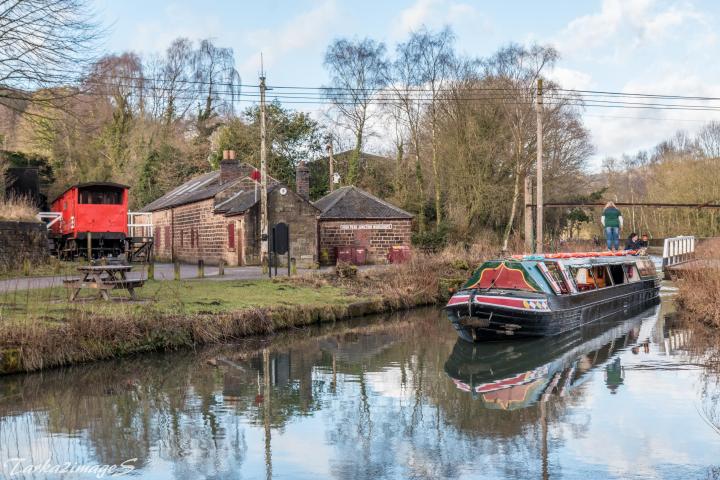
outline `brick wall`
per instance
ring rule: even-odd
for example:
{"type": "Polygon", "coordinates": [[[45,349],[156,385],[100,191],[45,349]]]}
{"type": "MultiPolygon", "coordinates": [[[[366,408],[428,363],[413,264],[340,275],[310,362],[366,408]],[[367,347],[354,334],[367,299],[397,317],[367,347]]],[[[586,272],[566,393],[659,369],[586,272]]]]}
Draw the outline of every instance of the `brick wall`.
{"type": "Polygon", "coordinates": [[[34,264],[42,262],[46,260],[48,255],[48,245],[47,228],[44,223],[30,222],[6,221],[0,221],[0,269],[7,270],[20,268],[25,260],[27,260],[34,264]]]}
{"type": "MultiPolygon", "coordinates": [[[[154,244],[155,258],[160,261],[169,261],[173,259],[182,262],[195,263],[201,258],[208,264],[216,264],[222,258],[226,265],[256,265],[260,263],[259,206],[255,206],[243,214],[230,217],[213,214],[214,200],[210,199],[155,212],[152,218],[155,233],[154,244]],[[231,229],[234,246],[230,246],[231,229]]],[[[289,223],[291,239],[291,255],[296,259],[299,266],[309,266],[317,262],[317,216],[319,212],[310,204],[288,189],[285,195],[280,195],[280,189],[276,189],[269,193],[268,213],[270,226],[280,222],[289,223]]]]}
{"type": "Polygon", "coordinates": [[[368,249],[368,263],[384,263],[390,247],[394,245],[411,245],[411,220],[357,220],[353,221],[321,220],[319,225],[321,261],[328,264],[336,264],[336,247],[353,246],[362,246],[368,249]],[[359,228],[358,227],[375,226],[376,229],[359,228]],[[391,225],[391,228],[382,228],[387,225],[391,225]]]}
{"type": "Polygon", "coordinates": [[[213,213],[214,202],[213,199],[201,201],[153,213],[155,258],[163,262],[173,260],[189,263],[195,263],[201,258],[208,264],[218,264],[221,258],[227,265],[239,265],[242,261],[242,250],[237,250],[241,245],[237,240],[241,238],[240,227],[242,220],[242,216],[237,216],[230,218],[213,213]],[[230,233],[231,229],[234,246],[230,246],[230,233]]]}

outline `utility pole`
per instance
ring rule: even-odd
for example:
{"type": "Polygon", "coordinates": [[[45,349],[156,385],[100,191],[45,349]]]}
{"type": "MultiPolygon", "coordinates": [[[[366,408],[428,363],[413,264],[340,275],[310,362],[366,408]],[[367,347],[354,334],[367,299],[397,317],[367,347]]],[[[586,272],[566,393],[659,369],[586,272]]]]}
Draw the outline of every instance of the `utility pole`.
{"type": "Polygon", "coordinates": [[[261,60],[260,91],[260,119],[261,123],[260,128],[261,143],[260,148],[261,192],[261,197],[260,201],[261,207],[261,246],[260,250],[261,256],[261,264],[264,266],[268,260],[268,236],[267,175],[266,148],[266,113],[265,94],[266,90],[265,77],[261,60]]]}
{"type": "Polygon", "coordinates": [[[537,208],[536,219],[536,253],[543,253],[543,140],[542,111],[543,107],[542,94],[542,79],[537,79],[537,86],[536,107],[537,121],[537,152],[536,183],[537,181],[536,192],[537,197],[536,204],[537,208]]]}
{"type": "Polygon", "coordinates": [[[334,167],[333,150],[332,141],[331,139],[327,146],[327,150],[329,155],[329,191],[332,192],[334,191],[334,167]]]}
{"type": "Polygon", "coordinates": [[[525,206],[524,211],[524,222],[525,252],[529,253],[533,252],[534,247],[533,236],[533,220],[532,197],[532,180],[530,175],[526,174],[524,181],[524,202],[525,206]]]}

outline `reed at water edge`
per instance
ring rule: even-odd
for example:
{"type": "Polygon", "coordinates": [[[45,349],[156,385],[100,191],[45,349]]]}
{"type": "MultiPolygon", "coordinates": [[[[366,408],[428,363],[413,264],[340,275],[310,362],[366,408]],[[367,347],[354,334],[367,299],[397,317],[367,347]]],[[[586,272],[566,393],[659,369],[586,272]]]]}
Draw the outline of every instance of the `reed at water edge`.
{"type": "Polygon", "coordinates": [[[288,279],[252,281],[222,284],[228,288],[208,291],[219,284],[208,279],[191,282],[161,281],[155,283],[155,288],[162,297],[154,298],[142,289],[140,302],[118,302],[86,301],[69,304],[56,289],[46,291],[54,298],[46,303],[48,311],[33,309],[34,296],[26,290],[5,293],[0,304],[0,374],[34,370],[116,357],[147,351],[173,349],[228,342],[254,335],[268,335],[285,329],[441,303],[466,280],[474,268],[485,259],[498,254],[496,247],[478,245],[465,248],[455,247],[433,254],[416,253],[406,264],[349,272],[340,267],[332,272],[288,279]],[[243,295],[243,291],[274,284],[263,305],[230,306],[230,296],[243,295]],[[316,300],[288,303],[288,292],[300,297],[316,293],[316,300]],[[201,299],[203,305],[229,304],[210,313],[197,309],[201,299]],[[66,313],[57,317],[58,308],[66,313]]]}
{"type": "Polygon", "coordinates": [[[720,329],[720,240],[709,240],[699,245],[696,253],[697,267],[683,271],[683,275],[677,280],[678,293],[677,302],[687,321],[700,323],[720,329]]]}

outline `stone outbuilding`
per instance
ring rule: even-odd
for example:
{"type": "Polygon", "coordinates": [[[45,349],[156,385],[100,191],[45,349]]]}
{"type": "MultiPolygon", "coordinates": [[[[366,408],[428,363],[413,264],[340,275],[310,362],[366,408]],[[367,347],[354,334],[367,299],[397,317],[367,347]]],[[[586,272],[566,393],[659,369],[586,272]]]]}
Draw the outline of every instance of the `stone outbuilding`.
{"type": "MultiPolygon", "coordinates": [[[[152,213],[155,258],[162,261],[196,262],[201,259],[208,264],[217,264],[222,259],[227,266],[260,265],[260,186],[253,177],[257,178],[257,170],[251,165],[231,160],[223,160],[218,170],[195,177],[144,207],[143,211],[152,213]]],[[[290,237],[290,253],[299,266],[311,266],[317,263],[317,218],[320,212],[309,200],[309,171],[303,163],[297,167],[297,192],[273,178],[268,177],[268,228],[283,221],[289,225],[290,237]]]]}
{"type": "Polygon", "coordinates": [[[320,211],[318,226],[319,249],[320,263],[325,264],[336,264],[338,248],[347,247],[361,247],[367,249],[367,263],[385,263],[390,246],[411,246],[411,231],[413,215],[365,191],[353,186],[346,186],[338,189],[313,203],[320,211]]]}

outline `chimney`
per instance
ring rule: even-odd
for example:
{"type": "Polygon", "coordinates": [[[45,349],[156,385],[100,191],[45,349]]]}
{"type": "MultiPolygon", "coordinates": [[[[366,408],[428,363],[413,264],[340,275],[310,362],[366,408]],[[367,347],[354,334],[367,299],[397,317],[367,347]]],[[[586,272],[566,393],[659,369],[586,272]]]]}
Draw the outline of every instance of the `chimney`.
{"type": "Polygon", "coordinates": [[[235,150],[223,150],[223,158],[220,164],[220,183],[223,184],[237,179],[241,177],[243,172],[239,164],[235,158],[235,150]]]}
{"type": "Polygon", "coordinates": [[[310,171],[308,167],[304,162],[300,162],[296,169],[296,192],[302,197],[307,200],[309,200],[310,186],[310,171]]]}

